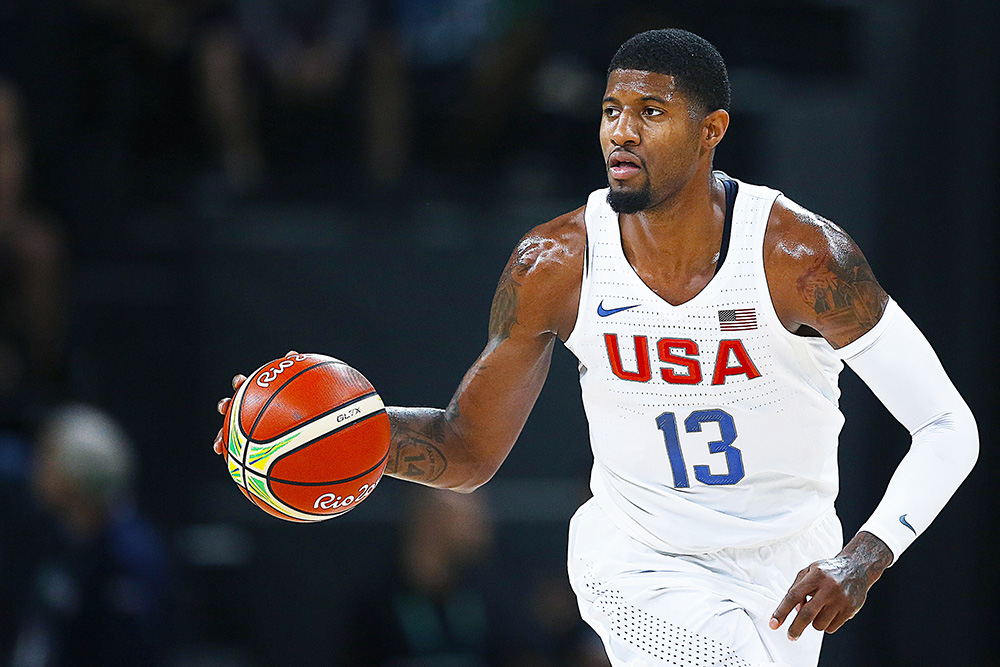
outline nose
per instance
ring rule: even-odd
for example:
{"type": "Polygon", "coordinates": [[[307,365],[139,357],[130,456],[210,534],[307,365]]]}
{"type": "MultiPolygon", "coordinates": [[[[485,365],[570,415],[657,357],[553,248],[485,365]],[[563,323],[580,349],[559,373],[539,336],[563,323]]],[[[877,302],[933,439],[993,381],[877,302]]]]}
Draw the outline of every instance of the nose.
{"type": "Polygon", "coordinates": [[[637,119],[630,113],[626,110],[621,113],[613,122],[610,135],[610,139],[616,146],[635,145],[639,144],[640,138],[637,119]]]}

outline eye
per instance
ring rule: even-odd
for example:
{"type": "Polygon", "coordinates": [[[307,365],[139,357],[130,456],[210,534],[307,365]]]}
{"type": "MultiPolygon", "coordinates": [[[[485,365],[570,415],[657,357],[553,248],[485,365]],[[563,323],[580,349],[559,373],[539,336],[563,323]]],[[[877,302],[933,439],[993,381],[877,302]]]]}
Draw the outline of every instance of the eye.
{"type": "Polygon", "coordinates": [[[603,113],[606,118],[613,119],[618,117],[621,113],[620,109],[613,107],[604,107],[603,113]]]}
{"type": "Polygon", "coordinates": [[[654,107],[647,107],[643,109],[643,113],[645,116],[652,117],[660,116],[664,114],[664,110],[654,107]]]}

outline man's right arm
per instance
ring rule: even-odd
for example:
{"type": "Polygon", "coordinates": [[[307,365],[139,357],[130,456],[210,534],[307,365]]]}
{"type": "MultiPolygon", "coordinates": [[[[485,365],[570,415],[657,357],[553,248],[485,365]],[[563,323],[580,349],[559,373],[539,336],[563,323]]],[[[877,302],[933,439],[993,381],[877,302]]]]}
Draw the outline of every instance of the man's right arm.
{"type": "Polygon", "coordinates": [[[566,338],[575,322],[581,280],[585,237],[582,231],[582,211],[576,211],[534,230],[520,241],[501,275],[491,306],[488,344],[464,377],[446,409],[389,407],[388,412],[392,429],[391,446],[386,475],[441,488],[470,492],[490,479],[511,450],[545,382],[556,337],[566,338]]]}
{"type": "MultiPolygon", "coordinates": [[[[536,228],[521,240],[503,271],[492,302],[487,346],[465,375],[446,409],[387,407],[391,428],[391,440],[386,475],[435,487],[470,492],[490,479],[505,459],[521,431],[545,381],[556,337],[567,339],[575,322],[581,284],[586,241],[582,208],[536,228]]],[[[231,398],[221,400],[217,409],[224,415],[231,398]]],[[[221,430],[215,441],[215,452],[222,453],[221,430]]],[[[234,377],[234,389],[245,380],[243,376],[234,377]]]]}

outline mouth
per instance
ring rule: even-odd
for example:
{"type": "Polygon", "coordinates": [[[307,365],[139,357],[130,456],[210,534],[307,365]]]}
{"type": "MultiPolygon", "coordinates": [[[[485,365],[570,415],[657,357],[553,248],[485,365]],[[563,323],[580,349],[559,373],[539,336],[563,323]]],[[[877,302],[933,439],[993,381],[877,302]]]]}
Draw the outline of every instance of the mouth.
{"type": "Polygon", "coordinates": [[[635,175],[643,168],[642,163],[639,157],[623,149],[619,149],[612,153],[608,159],[608,170],[611,176],[618,180],[623,180],[635,175]]]}

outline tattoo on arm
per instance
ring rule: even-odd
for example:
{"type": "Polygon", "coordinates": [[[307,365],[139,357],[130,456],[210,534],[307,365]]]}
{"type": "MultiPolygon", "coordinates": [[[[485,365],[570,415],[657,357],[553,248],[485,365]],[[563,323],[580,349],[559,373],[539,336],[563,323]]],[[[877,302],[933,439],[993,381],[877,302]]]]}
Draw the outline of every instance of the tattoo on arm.
{"type": "Polygon", "coordinates": [[[845,550],[849,549],[861,560],[883,570],[891,565],[894,557],[893,553],[885,542],[873,534],[866,531],[860,531],[845,550]]]}
{"type": "Polygon", "coordinates": [[[540,239],[529,237],[523,240],[515,250],[507,264],[499,281],[493,300],[490,313],[489,328],[490,337],[501,341],[509,338],[512,327],[517,323],[518,290],[522,285],[517,279],[527,274],[531,267],[537,250],[540,244],[540,239]]]}
{"type": "Polygon", "coordinates": [[[473,379],[478,376],[481,372],[488,368],[488,365],[482,363],[481,357],[466,373],[444,412],[443,419],[434,423],[435,434],[439,437],[439,441],[443,441],[445,427],[451,427],[453,423],[459,419],[461,415],[459,402],[462,395],[473,379]]]}
{"type": "Polygon", "coordinates": [[[406,425],[394,412],[389,412],[391,429],[390,451],[385,473],[389,475],[422,483],[429,484],[438,479],[446,470],[448,463],[440,449],[444,439],[444,427],[439,410],[413,409],[414,413],[427,411],[429,415],[418,414],[417,417],[423,420],[429,417],[426,433],[406,425]]]}
{"type": "Polygon", "coordinates": [[[506,270],[501,278],[495,293],[491,307],[489,325],[489,332],[491,337],[498,337],[502,340],[509,338],[511,329],[517,322],[516,316],[517,304],[517,289],[522,285],[513,279],[512,272],[506,270]]]}
{"type": "Polygon", "coordinates": [[[864,576],[869,588],[893,562],[894,555],[887,545],[878,537],[865,531],[861,531],[847,544],[837,558],[847,558],[851,563],[852,567],[864,576]]]}
{"type": "MultiPolygon", "coordinates": [[[[457,471],[463,469],[467,462],[463,460],[463,435],[460,422],[461,417],[460,400],[470,384],[479,374],[488,368],[484,361],[485,353],[465,375],[459,387],[445,410],[426,408],[389,408],[388,412],[391,426],[390,450],[385,473],[392,476],[431,485],[445,474],[449,463],[443,451],[447,450],[456,456],[457,471]]],[[[509,260],[499,281],[491,306],[489,332],[491,346],[495,346],[510,338],[512,327],[517,324],[518,292],[522,278],[530,271],[545,240],[528,235],[517,247],[509,260]]]]}
{"type": "MultiPolygon", "coordinates": [[[[479,359],[466,373],[458,389],[445,410],[434,408],[413,408],[391,407],[387,409],[391,427],[390,448],[385,474],[403,479],[433,486],[445,473],[450,465],[446,451],[454,452],[463,448],[461,431],[457,422],[460,418],[459,401],[464,391],[477,375],[489,367],[479,359]]],[[[462,456],[458,456],[459,467],[460,469],[462,456]]]]}
{"type": "Polygon", "coordinates": [[[816,315],[817,327],[824,336],[834,344],[841,346],[853,341],[872,328],[880,318],[887,301],[887,296],[875,278],[868,263],[857,247],[844,240],[837,255],[829,249],[819,256],[797,282],[797,290],[806,303],[811,306],[816,315]]]}

